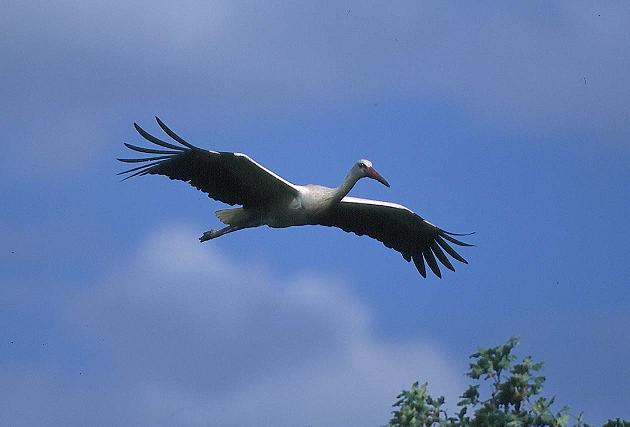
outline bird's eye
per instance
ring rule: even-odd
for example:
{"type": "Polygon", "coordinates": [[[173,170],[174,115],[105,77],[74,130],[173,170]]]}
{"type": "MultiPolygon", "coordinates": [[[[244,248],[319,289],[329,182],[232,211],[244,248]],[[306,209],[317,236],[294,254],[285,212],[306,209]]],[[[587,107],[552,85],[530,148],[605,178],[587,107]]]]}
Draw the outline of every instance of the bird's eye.
{"type": "Polygon", "coordinates": [[[358,165],[361,169],[365,169],[366,168],[366,164],[362,162],[359,162],[358,165]]]}

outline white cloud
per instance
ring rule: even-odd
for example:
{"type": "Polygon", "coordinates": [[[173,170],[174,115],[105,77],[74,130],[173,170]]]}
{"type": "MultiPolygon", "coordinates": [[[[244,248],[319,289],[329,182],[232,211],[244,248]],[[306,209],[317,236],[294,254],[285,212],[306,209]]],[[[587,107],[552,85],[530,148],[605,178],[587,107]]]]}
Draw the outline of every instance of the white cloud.
{"type": "MultiPolygon", "coordinates": [[[[84,362],[85,377],[101,383],[99,388],[87,388],[80,399],[90,411],[115,421],[147,425],[376,425],[386,422],[396,394],[416,380],[429,381],[433,391],[455,399],[463,389],[463,379],[452,366],[447,355],[432,343],[391,341],[374,335],[370,310],[339,280],[319,277],[276,278],[257,267],[227,259],[208,244],[201,245],[196,240],[196,234],[186,227],[168,227],[153,234],[127,265],[122,265],[106,280],[70,304],[66,315],[72,324],[89,326],[81,329],[90,352],[98,351],[97,361],[84,362]],[[109,416],[107,408],[118,408],[109,416]]],[[[48,411],[63,413],[77,394],[76,384],[64,384],[64,395],[55,397],[48,411]]],[[[107,422],[106,418],[93,419],[75,407],[66,417],[53,414],[50,419],[64,419],[69,422],[107,422]]],[[[57,388],[54,377],[51,384],[30,389],[22,383],[22,399],[44,399],[41,390],[57,388]]]]}

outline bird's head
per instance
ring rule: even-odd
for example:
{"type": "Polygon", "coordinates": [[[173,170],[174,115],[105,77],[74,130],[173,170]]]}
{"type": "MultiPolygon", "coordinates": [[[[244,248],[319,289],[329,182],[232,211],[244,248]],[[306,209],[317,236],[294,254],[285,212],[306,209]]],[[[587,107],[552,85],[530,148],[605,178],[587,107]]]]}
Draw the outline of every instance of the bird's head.
{"type": "Polygon", "coordinates": [[[373,168],[372,164],[369,160],[363,159],[359,159],[355,164],[352,169],[352,173],[357,175],[359,179],[360,178],[366,177],[374,179],[378,181],[384,185],[390,188],[390,184],[373,168]]]}

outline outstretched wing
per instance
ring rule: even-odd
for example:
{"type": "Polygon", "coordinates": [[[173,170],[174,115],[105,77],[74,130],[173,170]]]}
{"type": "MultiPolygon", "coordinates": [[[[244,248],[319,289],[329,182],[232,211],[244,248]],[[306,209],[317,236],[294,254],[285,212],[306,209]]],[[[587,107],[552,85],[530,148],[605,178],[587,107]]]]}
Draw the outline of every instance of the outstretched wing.
{"type": "Polygon", "coordinates": [[[433,225],[402,205],[380,201],[350,197],[344,197],[338,205],[318,220],[319,225],[338,227],[347,232],[351,232],[360,235],[366,235],[382,242],[385,246],[400,252],[407,261],[413,261],[421,276],[426,277],[425,261],[436,276],[441,277],[441,272],[437,260],[450,270],[455,271],[453,266],[444,251],[457,260],[467,265],[467,261],[452,248],[447,241],[461,246],[473,246],[451,237],[457,234],[447,232],[433,225]]]}
{"type": "Polygon", "coordinates": [[[158,155],[153,157],[133,158],[118,158],[119,161],[127,163],[142,163],[142,165],[119,173],[119,175],[128,174],[124,180],[138,175],[155,174],[187,182],[196,188],[208,194],[210,198],[232,205],[239,204],[245,207],[265,205],[293,199],[298,193],[296,186],[265,168],[243,153],[220,152],[201,149],[192,145],[175,133],[156,116],[157,123],[167,135],[173,139],[175,143],[163,141],[150,134],[134,123],[135,128],[142,137],[161,148],[146,148],[126,143],[126,147],[137,152],[158,155]]]}

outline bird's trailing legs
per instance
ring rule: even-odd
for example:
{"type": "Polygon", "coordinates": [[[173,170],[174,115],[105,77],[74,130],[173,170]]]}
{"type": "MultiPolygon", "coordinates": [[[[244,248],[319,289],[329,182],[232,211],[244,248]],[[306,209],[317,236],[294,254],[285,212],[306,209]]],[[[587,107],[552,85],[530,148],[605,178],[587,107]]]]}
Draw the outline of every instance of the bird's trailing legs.
{"type": "Polygon", "coordinates": [[[213,239],[232,232],[237,231],[247,227],[239,226],[233,226],[231,225],[218,230],[212,229],[208,231],[204,232],[204,233],[199,239],[200,242],[202,242],[213,239]]]}
{"type": "Polygon", "coordinates": [[[255,212],[249,211],[243,208],[234,208],[230,209],[225,209],[217,211],[216,214],[219,219],[228,226],[218,230],[210,230],[204,233],[199,239],[202,242],[216,238],[232,232],[247,228],[256,227],[263,225],[259,217],[255,212]]]}

